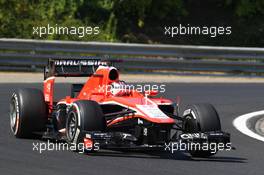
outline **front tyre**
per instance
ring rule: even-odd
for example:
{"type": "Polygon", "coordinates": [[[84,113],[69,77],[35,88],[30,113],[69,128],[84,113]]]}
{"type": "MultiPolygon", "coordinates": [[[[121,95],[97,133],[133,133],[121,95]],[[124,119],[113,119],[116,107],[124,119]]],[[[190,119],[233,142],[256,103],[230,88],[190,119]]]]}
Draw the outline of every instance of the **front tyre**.
{"type": "MultiPolygon", "coordinates": [[[[221,125],[220,121],[219,116],[215,108],[210,104],[196,104],[188,106],[183,115],[184,119],[183,126],[183,132],[186,133],[195,133],[204,132],[217,131],[221,131],[221,125]]],[[[215,152],[211,152],[211,150],[189,150],[190,154],[194,157],[209,157],[217,153],[215,152]]]]}
{"type": "Polygon", "coordinates": [[[66,123],[66,139],[68,143],[76,148],[75,151],[80,151],[80,143],[83,143],[85,136],[85,132],[88,131],[105,131],[106,127],[106,121],[101,108],[99,104],[97,102],[88,100],[81,100],[74,102],[72,106],[68,112],[66,123]]]}

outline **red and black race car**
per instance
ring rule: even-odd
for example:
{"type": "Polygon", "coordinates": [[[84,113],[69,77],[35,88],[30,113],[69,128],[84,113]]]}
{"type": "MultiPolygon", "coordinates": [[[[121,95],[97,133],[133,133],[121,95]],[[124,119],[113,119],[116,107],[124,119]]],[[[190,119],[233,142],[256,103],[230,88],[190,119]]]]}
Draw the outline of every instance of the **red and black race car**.
{"type": "MultiPolygon", "coordinates": [[[[213,106],[209,104],[200,104],[190,105],[184,112],[182,116],[178,116],[178,105],[171,100],[157,97],[158,92],[153,90],[143,92],[139,92],[124,82],[119,79],[119,71],[112,64],[109,60],[105,60],[97,59],[50,59],[44,71],[44,87],[43,91],[36,89],[19,89],[14,92],[11,99],[10,108],[10,119],[11,129],[14,135],[18,138],[31,138],[39,133],[43,138],[54,139],[68,142],[70,144],[76,144],[83,143],[88,150],[92,150],[95,143],[98,143],[101,149],[140,149],[163,150],[168,143],[181,141],[183,143],[221,143],[225,145],[230,142],[230,134],[221,131],[221,126],[219,117],[217,112],[213,106]],[[82,77],[84,76],[90,77],[85,84],[72,84],[71,94],[58,101],[54,101],[54,93],[55,77],[82,77]]],[[[193,150],[189,150],[192,156],[198,156],[207,157],[216,153],[209,150],[193,150]]]]}

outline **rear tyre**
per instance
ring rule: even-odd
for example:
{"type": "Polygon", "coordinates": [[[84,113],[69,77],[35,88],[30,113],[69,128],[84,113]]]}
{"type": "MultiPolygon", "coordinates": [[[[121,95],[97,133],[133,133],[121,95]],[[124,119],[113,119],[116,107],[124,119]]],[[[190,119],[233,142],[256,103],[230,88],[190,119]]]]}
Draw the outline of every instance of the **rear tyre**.
{"type": "MultiPolygon", "coordinates": [[[[210,104],[194,104],[196,105],[191,105],[185,110],[184,115],[183,129],[185,133],[210,132],[208,131],[221,131],[221,126],[219,116],[217,112],[214,107],[210,104]]],[[[217,153],[215,152],[210,151],[212,150],[190,150],[190,154],[194,157],[209,157],[217,153]]]]}
{"type": "Polygon", "coordinates": [[[10,105],[10,124],[12,133],[18,138],[31,138],[35,136],[34,132],[40,132],[44,131],[46,127],[47,117],[47,108],[42,91],[41,91],[37,89],[18,89],[18,90],[14,92],[11,98],[10,105]]]}
{"type": "MultiPolygon", "coordinates": [[[[85,136],[85,131],[105,131],[106,127],[106,121],[101,108],[99,104],[98,103],[94,101],[85,100],[82,100],[74,102],[67,115],[66,126],[66,139],[69,144],[73,146],[73,148],[77,148],[73,151],[82,151],[80,150],[84,148],[80,148],[80,143],[83,143],[85,136]]],[[[93,149],[92,147],[91,150],[93,149]]]]}

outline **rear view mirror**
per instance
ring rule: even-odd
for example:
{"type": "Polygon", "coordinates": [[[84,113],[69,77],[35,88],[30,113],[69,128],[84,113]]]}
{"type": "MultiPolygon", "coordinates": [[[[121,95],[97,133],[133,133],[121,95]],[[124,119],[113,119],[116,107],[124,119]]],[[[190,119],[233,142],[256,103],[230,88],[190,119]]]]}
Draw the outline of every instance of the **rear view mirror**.
{"type": "Polygon", "coordinates": [[[156,96],[158,93],[158,91],[150,90],[147,91],[146,90],[144,94],[148,96],[156,96]]]}

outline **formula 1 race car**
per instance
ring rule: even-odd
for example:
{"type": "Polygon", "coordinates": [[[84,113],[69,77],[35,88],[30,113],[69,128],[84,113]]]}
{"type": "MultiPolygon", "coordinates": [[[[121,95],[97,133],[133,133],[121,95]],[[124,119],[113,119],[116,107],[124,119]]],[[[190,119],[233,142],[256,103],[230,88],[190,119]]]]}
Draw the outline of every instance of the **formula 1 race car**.
{"type": "MultiPolygon", "coordinates": [[[[129,85],[119,79],[119,71],[113,66],[111,61],[100,59],[50,59],[44,70],[44,87],[43,91],[29,88],[19,89],[14,92],[11,99],[10,108],[10,121],[12,133],[18,138],[33,138],[36,134],[40,135],[44,138],[65,141],[69,144],[76,144],[84,143],[86,150],[95,150],[95,143],[99,145],[100,149],[107,149],[120,150],[124,149],[133,150],[164,150],[165,146],[172,142],[193,143],[220,143],[226,146],[230,141],[230,134],[221,131],[221,126],[219,117],[217,112],[213,106],[209,104],[198,104],[190,105],[184,112],[182,116],[179,115],[178,104],[169,99],[154,97],[158,95],[158,91],[150,90],[140,92],[134,89],[129,85]],[[85,76],[90,77],[85,84],[71,84],[71,94],[58,101],[54,101],[54,89],[55,77],[83,77],[85,76]]],[[[210,150],[192,149],[188,149],[192,156],[207,157],[217,153],[210,150]]]]}

